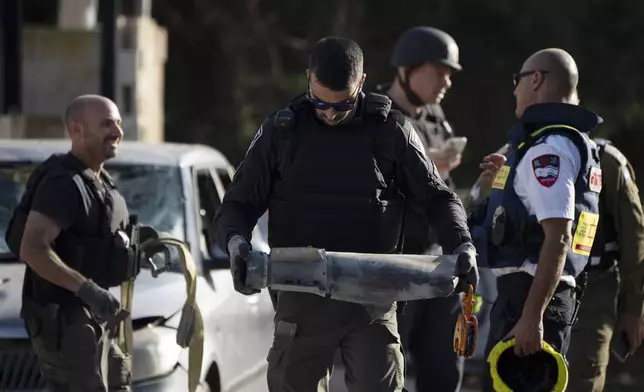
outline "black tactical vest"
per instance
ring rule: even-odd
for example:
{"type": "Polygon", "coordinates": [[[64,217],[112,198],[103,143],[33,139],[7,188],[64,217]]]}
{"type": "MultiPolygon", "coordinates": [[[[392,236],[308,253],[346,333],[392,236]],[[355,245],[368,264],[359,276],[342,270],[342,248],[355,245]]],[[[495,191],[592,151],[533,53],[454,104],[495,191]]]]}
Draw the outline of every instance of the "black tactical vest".
{"type": "Polygon", "coordinates": [[[271,247],[308,246],[335,251],[377,253],[389,253],[395,250],[400,235],[404,201],[396,182],[396,161],[394,151],[394,141],[399,123],[403,123],[404,119],[398,111],[390,111],[391,101],[387,97],[377,94],[362,95],[358,112],[352,121],[338,126],[327,126],[320,123],[315,116],[313,109],[305,100],[299,100],[291,106],[293,119],[288,126],[279,126],[281,134],[278,146],[278,172],[269,203],[269,243],[271,247]]]}
{"type": "MultiPolygon", "coordinates": [[[[81,217],[67,230],[61,230],[52,247],[62,261],[75,270],[105,288],[119,285],[123,280],[128,259],[127,248],[118,230],[122,230],[127,222],[128,214],[125,202],[108,174],[103,169],[101,178],[105,186],[100,185],[96,177],[75,158],[69,154],[54,154],[35,169],[27,183],[26,190],[9,223],[5,236],[9,247],[13,253],[18,254],[27,216],[30,210],[32,201],[41,180],[46,176],[69,176],[74,180],[81,198],[79,213],[81,217]]],[[[27,266],[23,288],[23,297],[44,302],[53,302],[60,303],[75,300],[72,293],[43,279],[27,266]]]]}
{"type": "MultiPolygon", "coordinates": [[[[418,113],[411,115],[405,111],[392,100],[392,107],[404,114],[407,119],[416,131],[426,151],[430,148],[443,149],[448,139],[454,136],[451,126],[447,121],[443,110],[440,104],[430,104],[420,107],[418,113]]],[[[404,227],[404,240],[403,253],[416,254],[433,251],[432,247],[438,243],[438,238],[431,228],[424,215],[421,208],[410,203],[405,210],[404,227]]],[[[455,184],[451,176],[447,175],[443,180],[450,189],[455,190],[455,184]]],[[[387,84],[378,86],[377,90],[384,93],[392,85],[387,84]]]]}
{"type": "MultiPolygon", "coordinates": [[[[514,133],[523,136],[522,141],[508,156],[506,163],[494,179],[491,192],[485,208],[486,213],[483,222],[472,229],[472,233],[479,257],[477,259],[479,265],[494,269],[513,268],[520,268],[526,260],[534,264],[538,263],[541,250],[544,240],[544,232],[535,215],[531,215],[515,191],[514,181],[518,165],[528,149],[535,145],[545,142],[546,137],[550,135],[561,135],[570,139],[578,149],[580,156],[580,172],[575,181],[575,217],[572,223],[573,240],[571,246],[567,253],[564,270],[574,277],[579,276],[588,263],[595,236],[596,223],[599,217],[599,190],[593,186],[595,175],[601,175],[597,148],[585,134],[572,127],[562,124],[551,124],[530,133],[521,128],[515,128],[514,133]]],[[[548,170],[549,162],[544,162],[543,167],[548,170]]]]}

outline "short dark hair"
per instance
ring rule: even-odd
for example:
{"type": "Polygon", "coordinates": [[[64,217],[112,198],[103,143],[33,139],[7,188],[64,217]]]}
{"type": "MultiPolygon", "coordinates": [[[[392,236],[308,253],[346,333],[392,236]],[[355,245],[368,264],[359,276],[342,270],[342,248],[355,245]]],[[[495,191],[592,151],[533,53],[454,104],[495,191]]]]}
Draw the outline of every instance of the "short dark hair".
{"type": "Polygon", "coordinates": [[[347,38],[339,37],[327,37],[318,41],[313,48],[309,57],[309,71],[314,73],[321,84],[330,89],[336,91],[342,91],[354,86],[356,82],[360,79],[363,73],[363,52],[357,43],[347,38]]]}

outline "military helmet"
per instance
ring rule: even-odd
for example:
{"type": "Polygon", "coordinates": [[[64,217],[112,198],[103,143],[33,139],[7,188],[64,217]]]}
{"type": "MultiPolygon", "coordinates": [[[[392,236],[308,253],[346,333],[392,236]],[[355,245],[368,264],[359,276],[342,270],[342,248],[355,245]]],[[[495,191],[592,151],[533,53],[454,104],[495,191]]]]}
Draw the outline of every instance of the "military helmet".
{"type": "Polygon", "coordinates": [[[418,65],[427,62],[435,62],[443,64],[455,70],[462,70],[459,60],[459,48],[455,41],[450,35],[443,31],[432,27],[422,26],[416,26],[405,31],[399,38],[395,45],[391,59],[390,64],[395,67],[408,67],[418,65]]]}
{"type": "Polygon", "coordinates": [[[515,338],[506,341],[502,341],[496,344],[490,353],[487,360],[490,364],[490,370],[495,391],[506,392],[530,391],[537,392],[562,392],[566,390],[568,382],[568,371],[566,362],[562,355],[546,342],[542,342],[542,351],[523,357],[517,356],[514,352],[515,338]]]}

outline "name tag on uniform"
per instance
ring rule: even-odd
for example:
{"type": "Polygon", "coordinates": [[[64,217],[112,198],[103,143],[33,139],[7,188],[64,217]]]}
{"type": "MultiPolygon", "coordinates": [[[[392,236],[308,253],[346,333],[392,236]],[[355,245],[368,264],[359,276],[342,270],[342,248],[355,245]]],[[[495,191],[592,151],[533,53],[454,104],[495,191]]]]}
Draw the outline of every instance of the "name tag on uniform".
{"type": "Polygon", "coordinates": [[[578,223],[575,232],[572,245],[572,251],[573,253],[585,256],[589,256],[595,237],[599,220],[599,215],[586,211],[582,211],[579,217],[578,223]]]}
{"type": "Polygon", "coordinates": [[[596,167],[592,167],[590,172],[589,185],[590,190],[597,193],[600,193],[602,188],[603,183],[602,178],[602,171],[601,169],[596,167]]]}
{"type": "Polygon", "coordinates": [[[500,169],[495,176],[492,184],[492,188],[503,190],[505,186],[510,170],[510,166],[506,165],[505,165],[500,168],[500,169]]]}

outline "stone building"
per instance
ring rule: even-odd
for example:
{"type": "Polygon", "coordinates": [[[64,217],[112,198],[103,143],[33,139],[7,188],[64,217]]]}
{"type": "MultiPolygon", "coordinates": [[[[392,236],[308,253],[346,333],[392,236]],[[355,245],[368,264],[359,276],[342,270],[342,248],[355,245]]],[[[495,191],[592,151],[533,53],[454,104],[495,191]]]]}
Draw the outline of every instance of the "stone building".
{"type": "MultiPolygon", "coordinates": [[[[116,8],[113,40],[114,48],[113,99],[121,110],[126,140],[160,141],[164,140],[164,71],[167,54],[167,33],[150,16],[151,0],[62,0],[36,3],[51,5],[37,9],[25,9],[26,0],[3,0],[3,21],[16,21],[9,3],[19,3],[21,14],[16,29],[20,31],[18,42],[20,49],[18,78],[5,66],[2,70],[2,105],[4,109],[0,116],[0,138],[66,138],[62,117],[68,102],[76,96],[89,93],[103,94],[101,66],[105,61],[101,32],[103,24],[99,16],[100,1],[115,1],[120,6],[116,8]],[[15,105],[6,105],[12,83],[19,92],[15,105]]],[[[14,58],[9,54],[7,23],[3,23],[3,43],[0,52],[5,64],[14,58]]]]}

